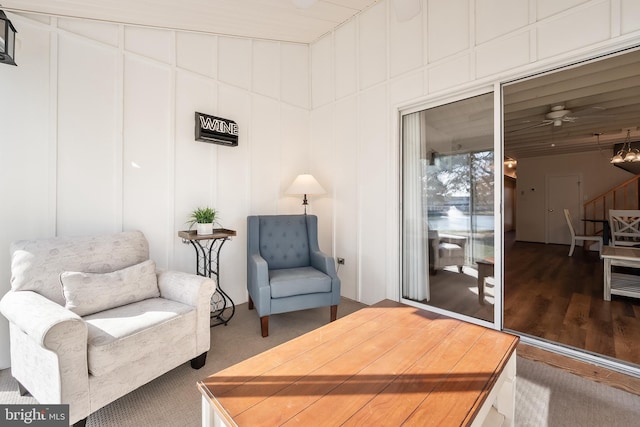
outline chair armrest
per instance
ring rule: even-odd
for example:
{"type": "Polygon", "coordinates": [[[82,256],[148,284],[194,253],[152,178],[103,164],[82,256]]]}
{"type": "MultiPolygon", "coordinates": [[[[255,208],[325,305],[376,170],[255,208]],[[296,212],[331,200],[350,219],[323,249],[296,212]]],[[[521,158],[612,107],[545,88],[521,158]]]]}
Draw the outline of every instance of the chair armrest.
{"type": "Polygon", "coordinates": [[[217,286],[216,282],[210,278],[198,275],[178,271],[166,270],[157,270],[158,285],[161,298],[171,300],[194,307],[196,312],[196,324],[194,333],[196,338],[196,351],[194,357],[210,349],[210,328],[211,298],[217,286]]]}
{"type": "Polygon", "coordinates": [[[319,250],[313,250],[310,252],[311,262],[311,266],[328,275],[331,279],[332,305],[336,305],[340,303],[341,289],[341,282],[338,276],[333,257],[326,254],[319,250]]]}
{"type": "Polygon", "coordinates": [[[249,294],[260,317],[270,315],[270,302],[271,296],[269,280],[268,263],[258,254],[248,254],[247,261],[247,286],[249,294]]]}
{"type": "Polygon", "coordinates": [[[453,244],[457,244],[463,248],[466,244],[467,240],[467,237],[455,235],[444,234],[440,234],[439,237],[440,241],[453,244]]]}
{"type": "Polygon", "coordinates": [[[321,251],[317,250],[317,251],[310,251],[311,266],[320,271],[328,275],[333,278],[337,276],[337,272],[335,267],[335,263],[334,258],[326,254],[321,251]]]}
{"type": "Polygon", "coordinates": [[[86,352],[87,326],[80,316],[52,301],[32,291],[21,291],[17,292],[9,291],[0,302],[0,312],[12,323],[41,346],[54,351],[58,350],[63,341],[67,341],[75,345],[84,342],[83,351],[86,352]]]}
{"type": "Polygon", "coordinates": [[[86,324],[79,316],[56,303],[32,291],[9,291],[0,302],[0,310],[10,322],[11,350],[11,373],[38,401],[55,404],[70,403],[70,419],[80,419],[90,412],[89,393],[89,377],[87,355],[88,328],[86,324]]]}
{"type": "Polygon", "coordinates": [[[209,301],[217,286],[216,282],[210,278],[194,274],[179,271],[167,270],[158,270],[157,275],[158,285],[161,297],[192,306],[198,306],[198,303],[203,300],[209,301]]]}

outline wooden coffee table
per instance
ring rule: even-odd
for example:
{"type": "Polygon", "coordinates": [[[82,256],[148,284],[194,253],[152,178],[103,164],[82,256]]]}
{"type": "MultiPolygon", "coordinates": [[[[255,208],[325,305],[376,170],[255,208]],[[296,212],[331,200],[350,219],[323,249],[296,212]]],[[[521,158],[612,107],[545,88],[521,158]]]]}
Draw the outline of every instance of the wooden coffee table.
{"type": "Polygon", "coordinates": [[[361,310],[217,373],[197,383],[202,395],[203,426],[358,425],[414,425],[418,426],[467,425],[513,425],[515,398],[515,353],[518,337],[387,300],[361,310]]]}

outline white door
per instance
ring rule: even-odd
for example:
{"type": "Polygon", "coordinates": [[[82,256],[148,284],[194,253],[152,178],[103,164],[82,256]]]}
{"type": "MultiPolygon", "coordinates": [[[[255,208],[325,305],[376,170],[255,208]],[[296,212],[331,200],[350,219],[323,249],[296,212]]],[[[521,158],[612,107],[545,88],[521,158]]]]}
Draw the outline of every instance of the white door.
{"type": "Polygon", "coordinates": [[[569,245],[571,241],[570,233],[568,227],[564,214],[564,209],[567,208],[571,213],[576,234],[582,234],[583,226],[580,220],[582,215],[581,210],[581,175],[577,174],[569,174],[567,175],[550,175],[546,177],[546,216],[545,221],[546,239],[546,243],[555,244],[564,244],[569,245]]]}

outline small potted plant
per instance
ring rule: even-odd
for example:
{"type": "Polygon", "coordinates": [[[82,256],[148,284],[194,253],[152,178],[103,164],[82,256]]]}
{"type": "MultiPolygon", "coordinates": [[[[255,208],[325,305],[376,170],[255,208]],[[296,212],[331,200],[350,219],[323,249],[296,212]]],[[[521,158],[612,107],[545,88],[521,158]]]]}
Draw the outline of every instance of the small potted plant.
{"type": "Polygon", "coordinates": [[[194,224],[196,225],[196,231],[198,235],[213,234],[213,225],[215,221],[217,216],[217,212],[215,209],[208,207],[202,208],[200,207],[192,211],[190,218],[188,222],[190,231],[194,224]]]}

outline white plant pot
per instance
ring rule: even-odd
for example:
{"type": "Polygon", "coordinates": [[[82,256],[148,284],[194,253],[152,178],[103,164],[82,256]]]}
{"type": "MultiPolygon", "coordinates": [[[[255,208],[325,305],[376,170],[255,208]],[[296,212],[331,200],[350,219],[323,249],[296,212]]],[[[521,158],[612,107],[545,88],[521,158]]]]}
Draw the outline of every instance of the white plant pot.
{"type": "Polygon", "coordinates": [[[208,235],[213,234],[213,223],[196,223],[196,231],[198,235],[208,235]]]}

